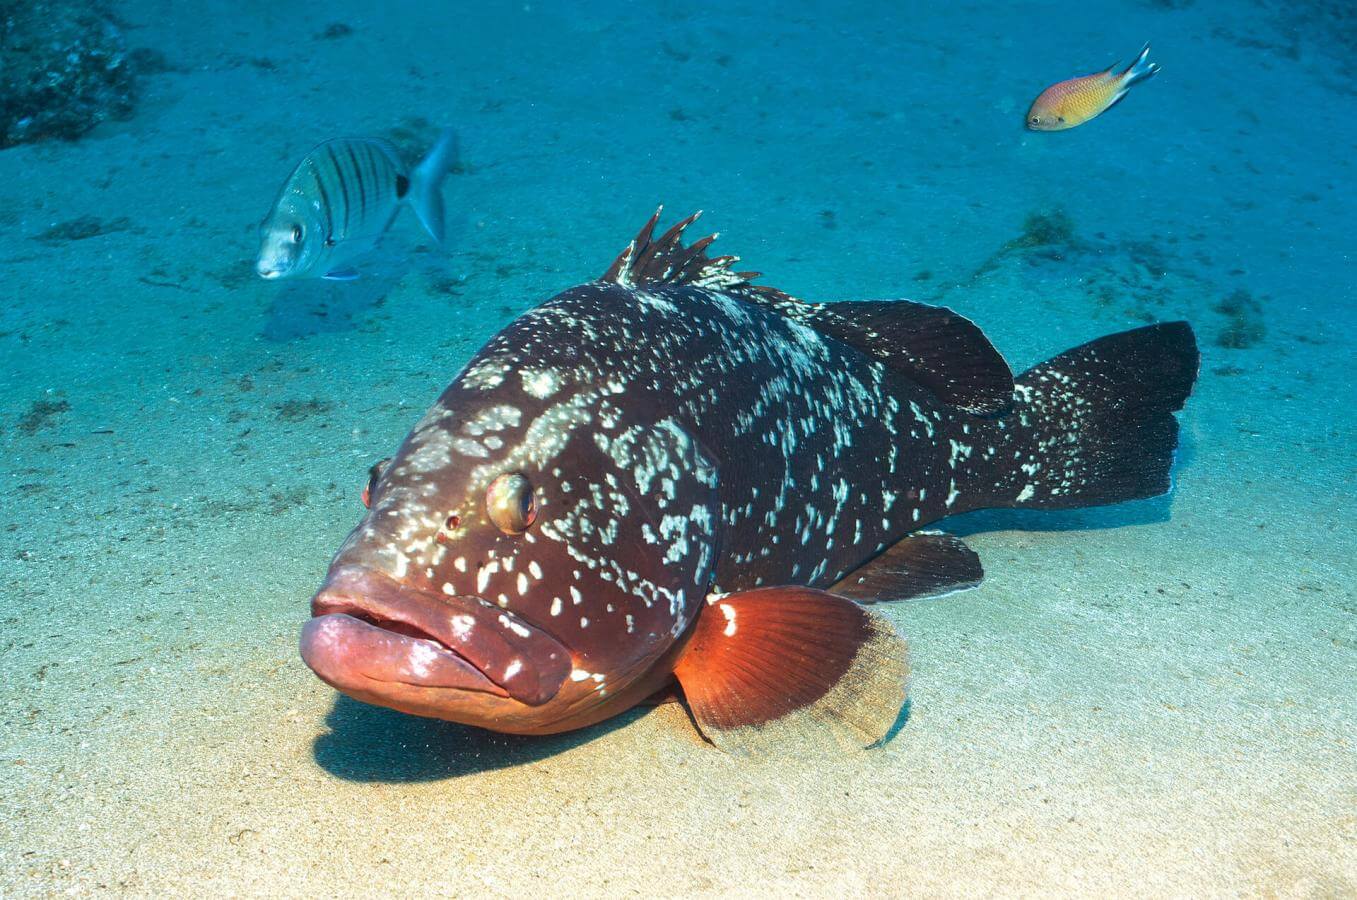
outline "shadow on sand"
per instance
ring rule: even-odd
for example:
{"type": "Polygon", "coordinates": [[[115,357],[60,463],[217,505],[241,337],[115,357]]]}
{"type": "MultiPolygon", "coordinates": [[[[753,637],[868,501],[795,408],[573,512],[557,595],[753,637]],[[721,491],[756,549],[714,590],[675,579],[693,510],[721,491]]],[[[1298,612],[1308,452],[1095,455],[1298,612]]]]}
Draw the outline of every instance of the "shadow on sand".
{"type": "Polygon", "coordinates": [[[943,520],[937,527],[949,533],[962,538],[980,533],[999,531],[1023,531],[1040,532],[1097,530],[1139,525],[1161,524],[1171,520],[1171,494],[1145,500],[1102,507],[1065,510],[1001,509],[978,510],[943,520]]]}
{"type": "Polygon", "coordinates": [[[419,782],[454,778],[538,761],[573,748],[634,721],[647,713],[650,707],[638,707],[589,728],[558,735],[540,736],[507,735],[447,722],[413,716],[385,708],[365,704],[341,695],[325,720],[331,731],[316,738],[312,750],[318,764],[336,777],[359,782],[419,782]]]}
{"type": "Polygon", "coordinates": [[[268,341],[285,342],[322,333],[347,331],[358,327],[365,316],[380,306],[399,278],[390,274],[365,274],[354,282],[339,282],[311,279],[283,282],[269,307],[261,335],[268,341]]]}

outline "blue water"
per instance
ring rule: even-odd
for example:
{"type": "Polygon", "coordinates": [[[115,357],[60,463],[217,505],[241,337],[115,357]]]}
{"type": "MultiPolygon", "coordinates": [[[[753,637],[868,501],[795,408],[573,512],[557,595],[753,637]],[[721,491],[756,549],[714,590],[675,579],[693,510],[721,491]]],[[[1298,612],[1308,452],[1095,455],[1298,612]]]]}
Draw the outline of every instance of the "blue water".
{"type": "Polygon", "coordinates": [[[127,47],[159,50],[130,114],[80,136],[0,149],[0,450],[3,454],[0,801],[0,893],[359,892],[682,894],[703,891],[1030,893],[1348,894],[1357,889],[1353,828],[1357,670],[1352,537],[1357,441],[1353,408],[1357,17],[1348,3],[1194,2],[723,5],[717,10],[620,4],[196,4],[132,0],[113,4],[127,47]],[[975,320],[1018,371],[1084,340],[1151,321],[1190,320],[1203,350],[1200,382],[1184,413],[1174,495],[1138,504],[1051,515],[982,512],[945,525],[981,553],[989,580],[965,595],[888,611],[913,647],[912,717],[888,747],[844,761],[734,762],[699,741],[678,707],[636,712],[582,734],[535,740],[500,737],[337,700],[296,660],[295,635],[329,558],[358,517],[368,464],[388,454],[475,350],[518,313],[603,271],[659,202],[667,223],[691,212],[766,283],[810,301],[904,297],[948,305],[975,320]],[[257,225],[289,169],[316,142],[340,135],[380,135],[416,154],[447,124],[459,129],[463,164],[446,185],[449,239],[439,248],[404,213],[356,283],[267,283],[253,275],[257,225]],[[1047,84],[1129,60],[1145,40],[1163,71],[1098,119],[1064,134],[1023,130],[1028,103],[1047,84]]]}

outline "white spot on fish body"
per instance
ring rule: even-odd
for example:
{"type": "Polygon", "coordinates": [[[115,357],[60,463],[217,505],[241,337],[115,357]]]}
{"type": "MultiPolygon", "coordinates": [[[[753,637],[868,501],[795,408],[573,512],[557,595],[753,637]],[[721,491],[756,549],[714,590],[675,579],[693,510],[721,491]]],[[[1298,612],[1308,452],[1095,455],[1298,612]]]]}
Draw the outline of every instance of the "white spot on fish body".
{"type": "Polygon", "coordinates": [[[476,437],[488,432],[496,432],[518,425],[521,419],[522,413],[516,406],[501,404],[483,410],[465,423],[462,430],[467,434],[476,437]]]}
{"type": "Polygon", "coordinates": [[[411,670],[416,676],[423,677],[428,674],[430,664],[438,657],[438,653],[427,641],[419,640],[411,647],[407,657],[411,670]]]}
{"type": "Polygon", "coordinates": [[[546,399],[556,392],[560,386],[560,379],[557,373],[551,370],[535,370],[527,369],[520,372],[525,392],[538,399],[546,399]]]}
{"type": "Polygon", "coordinates": [[[733,637],[737,631],[737,623],[736,625],[737,612],[735,608],[728,604],[723,603],[719,606],[727,622],[727,623],[722,633],[727,637],[733,637]]]}
{"type": "Polygon", "coordinates": [[[489,452],[483,444],[470,438],[458,437],[451,442],[452,449],[458,453],[465,456],[480,458],[484,458],[489,456],[489,452]]]}
{"type": "Polygon", "coordinates": [[[479,569],[477,576],[477,594],[484,594],[488,585],[491,575],[498,570],[498,562],[491,560],[479,569]]]}
{"type": "Polygon", "coordinates": [[[511,370],[511,366],[497,359],[491,358],[482,361],[466,371],[459,380],[465,386],[472,389],[489,390],[499,386],[504,380],[505,375],[511,370]]]}
{"type": "Polygon", "coordinates": [[[522,638],[530,637],[531,631],[510,618],[506,615],[501,614],[498,620],[501,625],[515,634],[522,638]]]}

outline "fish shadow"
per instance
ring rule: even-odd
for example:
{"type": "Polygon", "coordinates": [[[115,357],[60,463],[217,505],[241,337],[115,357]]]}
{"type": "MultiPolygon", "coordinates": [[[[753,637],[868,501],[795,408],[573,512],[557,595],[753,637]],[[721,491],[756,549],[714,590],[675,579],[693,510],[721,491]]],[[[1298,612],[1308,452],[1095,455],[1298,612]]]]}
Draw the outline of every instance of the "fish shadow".
{"type": "Polygon", "coordinates": [[[649,711],[639,706],[588,728],[556,735],[538,736],[508,735],[434,719],[418,717],[367,704],[340,695],[325,720],[330,732],[317,736],[313,744],[313,755],[318,765],[335,776],[353,782],[410,783],[450,779],[539,761],[582,745],[614,729],[628,725],[649,711]]]}
{"type": "Polygon", "coordinates": [[[461,246],[469,226],[466,216],[452,216],[447,221],[445,239],[441,246],[431,248],[421,244],[405,252],[384,244],[354,261],[360,277],[352,281],[332,281],[310,278],[281,282],[268,311],[261,335],[267,340],[280,343],[321,334],[353,330],[361,326],[366,316],[383,305],[388,295],[407,274],[416,271],[435,274],[441,273],[457,247],[461,246]]]}
{"type": "Polygon", "coordinates": [[[367,314],[380,307],[399,278],[396,274],[365,274],[353,282],[335,282],[316,279],[282,283],[269,308],[261,334],[264,339],[281,343],[325,333],[343,332],[357,328],[367,314]]]}
{"type": "Polygon", "coordinates": [[[1123,503],[1112,506],[1063,510],[1017,509],[988,509],[965,513],[947,521],[944,529],[958,537],[966,537],[980,533],[1000,531],[1019,531],[1046,532],[1104,530],[1138,525],[1161,524],[1170,520],[1171,494],[1145,500],[1123,503]]]}

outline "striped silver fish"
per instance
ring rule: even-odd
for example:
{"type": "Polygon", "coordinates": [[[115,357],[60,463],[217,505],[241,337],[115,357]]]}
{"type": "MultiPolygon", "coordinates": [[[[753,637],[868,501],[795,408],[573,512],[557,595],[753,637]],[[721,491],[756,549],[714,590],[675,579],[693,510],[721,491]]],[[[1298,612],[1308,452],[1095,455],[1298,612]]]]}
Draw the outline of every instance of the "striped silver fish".
{"type": "Polygon", "coordinates": [[[444,232],[441,184],[456,158],[456,134],[448,128],[418,167],[408,170],[395,147],[385,140],[370,138],[340,138],[321,143],[300,162],[284,184],[261,226],[261,242],[255,269],[265,279],[316,277],[348,281],[359,276],[352,261],[375,248],[403,205],[409,204],[429,234],[441,243],[444,232]]]}

